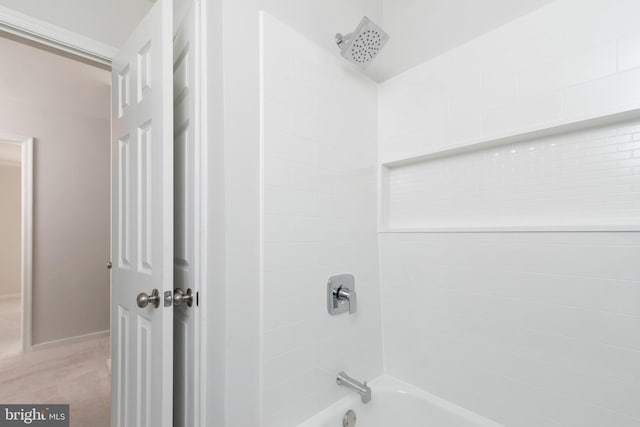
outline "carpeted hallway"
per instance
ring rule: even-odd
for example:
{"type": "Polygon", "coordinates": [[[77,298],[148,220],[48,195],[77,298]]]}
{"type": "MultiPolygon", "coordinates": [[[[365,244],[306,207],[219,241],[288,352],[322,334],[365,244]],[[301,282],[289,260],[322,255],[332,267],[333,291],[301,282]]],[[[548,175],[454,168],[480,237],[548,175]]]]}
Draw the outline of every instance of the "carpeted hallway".
{"type": "Polygon", "coordinates": [[[110,375],[107,363],[109,355],[109,338],[105,338],[12,356],[0,360],[0,403],[66,403],[70,404],[70,427],[108,427],[110,411],[110,375]]]}

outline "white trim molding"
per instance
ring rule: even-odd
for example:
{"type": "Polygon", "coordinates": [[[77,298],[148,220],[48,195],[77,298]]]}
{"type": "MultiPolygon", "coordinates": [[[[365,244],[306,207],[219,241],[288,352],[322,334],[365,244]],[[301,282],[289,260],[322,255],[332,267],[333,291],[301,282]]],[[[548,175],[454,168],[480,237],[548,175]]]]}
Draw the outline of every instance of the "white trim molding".
{"type": "Polygon", "coordinates": [[[21,145],[21,189],[21,285],[22,307],[22,318],[21,331],[23,352],[31,351],[32,335],[32,264],[33,242],[33,147],[34,139],[30,137],[0,133],[0,141],[21,145]]]}
{"type": "Polygon", "coordinates": [[[32,266],[33,254],[33,148],[34,138],[27,138],[22,141],[22,166],[21,170],[22,180],[22,259],[22,303],[23,307],[22,314],[22,325],[23,351],[27,352],[31,350],[32,338],[32,282],[33,266],[32,266]]]}
{"type": "Polygon", "coordinates": [[[32,350],[34,351],[38,351],[62,346],[72,344],[104,338],[110,336],[110,330],[103,330],[105,331],[100,331],[83,335],[76,336],[50,341],[44,342],[39,344],[33,345],[32,350]]]}
{"type": "Polygon", "coordinates": [[[97,63],[110,66],[112,59],[117,51],[115,47],[100,42],[22,13],[0,5],[0,30],[26,39],[34,42],[66,52],[97,63]]]}

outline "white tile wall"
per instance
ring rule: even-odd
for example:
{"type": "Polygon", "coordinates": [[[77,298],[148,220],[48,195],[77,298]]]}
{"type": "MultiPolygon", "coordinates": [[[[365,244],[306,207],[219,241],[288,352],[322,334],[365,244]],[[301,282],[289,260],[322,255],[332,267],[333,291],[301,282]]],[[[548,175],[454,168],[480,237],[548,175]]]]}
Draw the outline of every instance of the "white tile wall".
{"type": "Polygon", "coordinates": [[[350,66],[270,16],[264,14],[262,39],[263,141],[263,252],[262,419],[264,427],[281,427],[294,426],[344,396],[347,392],[335,384],[335,376],[341,369],[358,378],[371,379],[382,373],[381,317],[379,292],[376,214],[377,92],[375,83],[353,70],[350,66]],[[355,275],[358,298],[358,314],[332,317],[326,311],[326,283],[329,275],[348,271],[355,275]]]}
{"type": "Polygon", "coordinates": [[[389,172],[389,225],[391,229],[428,227],[581,226],[640,225],[640,121],[635,121],[512,144],[391,168],[389,172]]]}
{"type": "Polygon", "coordinates": [[[381,234],[381,245],[386,371],[508,426],[640,427],[640,265],[640,233],[566,233],[432,234],[381,234]]]}
{"type": "Polygon", "coordinates": [[[380,84],[380,159],[385,162],[468,142],[519,133],[524,130],[573,121],[607,112],[622,111],[640,107],[640,28],[632,17],[640,15],[640,2],[600,0],[557,0],[544,7],[380,84]]]}
{"type": "MultiPolygon", "coordinates": [[[[559,232],[555,233],[381,233],[380,248],[385,371],[510,427],[640,427],[640,232],[559,232]]],[[[380,160],[384,162],[461,143],[612,110],[640,106],[640,26],[633,23],[640,14],[640,1],[560,0],[388,81],[380,86],[380,160]]],[[[442,225],[517,225],[514,218],[539,225],[638,222],[638,122],[616,126],[527,142],[435,160],[392,171],[391,219],[397,225],[422,226],[436,222],[442,225]]]]}

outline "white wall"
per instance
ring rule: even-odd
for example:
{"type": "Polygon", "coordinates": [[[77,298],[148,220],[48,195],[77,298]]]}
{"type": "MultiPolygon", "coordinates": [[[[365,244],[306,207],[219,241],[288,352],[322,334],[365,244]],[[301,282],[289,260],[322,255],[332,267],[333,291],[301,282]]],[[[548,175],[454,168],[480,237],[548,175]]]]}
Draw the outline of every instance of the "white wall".
{"type": "Polygon", "coordinates": [[[6,59],[0,68],[0,130],[4,133],[35,137],[34,163],[33,338],[35,344],[109,329],[109,274],[105,266],[110,257],[109,235],[110,231],[110,72],[0,37],[0,50],[6,59]]]}
{"type": "Polygon", "coordinates": [[[382,234],[381,243],[385,364],[385,372],[400,378],[509,427],[569,426],[574,427],[639,426],[640,368],[638,361],[640,322],[640,233],[488,233],[430,234],[382,234]]]}
{"type": "MultiPolygon", "coordinates": [[[[639,425],[640,375],[638,359],[640,328],[640,232],[506,232],[496,233],[388,233],[380,234],[385,358],[385,371],[508,426],[622,427],[639,425]]],[[[381,84],[380,159],[386,161],[521,132],[640,107],[640,30],[635,21],[640,12],[640,3],[633,1],[559,0],[381,84]]],[[[567,200],[581,195],[575,164],[608,158],[607,167],[618,184],[629,182],[629,216],[623,221],[637,226],[639,162],[635,149],[626,154],[621,141],[606,140],[623,136],[634,145],[635,132],[629,123],[585,131],[590,144],[581,145],[572,134],[558,136],[571,150],[561,162],[554,161],[553,156],[515,162],[507,167],[523,168],[523,176],[553,166],[566,176],[558,183],[575,182],[577,186],[544,186],[542,181],[530,183],[567,200]]],[[[439,195],[461,188],[474,188],[491,183],[491,174],[502,173],[497,168],[478,166],[482,160],[475,155],[448,156],[446,160],[460,174],[440,181],[439,195]]],[[[500,211],[483,217],[495,226],[514,225],[528,226],[550,212],[560,226],[578,225],[586,217],[578,209],[553,212],[562,203],[538,203],[536,216],[516,209],[515,224],[502,219],[514,211],[500,211]]],[[[487,225],[474,223],[481,213],[468,201],[471,192],[464,191],[443,208],[455,216],[457,226],[487,225]],[[457,203],[468,209],[457,213],[457,203]]],[[[429,200],[422,199],[422,206],[407,204],[404,211],[415,216],[398,216],[397,227],[410,218],[426,229],[433,224],[428,208],[429,200]]],[[[528,188],[524,183],[520,191],[497,192],[496,200],[518,207],[528,188]]],[[[616,219],[595,208],[594,213],[605,229],[612,229],[616,219]]],[[[423,178],[405,191],[420,191],[434,182],[423,178]]],[[[550,139],[540,138],[527,142],[537,148],[549,143],[550,139]]]]}
{"type": "Polygon", "coordinates": [[[640,104],[640,56],[638,52],[640,37],[634,18],[640,4],[634,1],[576,0],[558,0],[553,3],[404,73],[381,84],[380,159],[386,161],[478,140],[514,134],[535,128],[555,125],[601,114],[637,108],[640,104]]]}
{"type": "MultiPolygon", "coordinates": [[[[260,196],[259,25],[259,10],[265,10],[339,56],[339,52],[334,43],[334,33],[355,27],[364,14],[375,20],[380,16],[381,5],[380,1],[360,0],[346,2],[339,0],[320,2],[308,0],[257,0],[247,1],[225,0],[206,0],[209,47],[208,100],[212,120],[209,126],[211,176],[209,180],[212,200],[218,201],[211,214],[219,213],[218,222],[210,221],[209,241],[213,249],[209,254],[211,267],[217,264],[216,270],[211,269],[220,279],[215,285],[218,290],[210,295],[210,303],[226,315],[222,329],[216,329],[219,335],[211,336],[208,346],[211,357],[225,358],[225,370],[210,378],[208,384],[219,393],[220,378],[224,380],[224,417],[228,425],[239,426],[260,425],[260,264],[260,196]],[[224,356],[220,354],[219,348],[225,348],[224,356]]],[[[220,412],[210,410],[207,415],[212,419],[220,418],[220,412]]]]}
{"type": "Polygon", "coordinates": [[[20,165],[3,164],[0,158],[0,298],[4,295],[19,295],[21,291],[21,170],[20,165]]]}
{"type": "Polygon", "coordinates": [[[343,61],[281,22],[265,13],[262,38],[263,215],[262,356],[262,425],[277,427],[296,425],[350,392],[334,383],[337,373],[343,370],[362,380],[372,379],[382,374],[382,353],[376,222],[376,190],[377,127],[377,85],[343,61]],[[326,305],[326,282],[331,275],[345,272],[355,274],[359,311],[354,315],[329,316],[326,305]]]}
{"type": "Polygon", "coordinates": [[[391,78],[419,64],[456,47],[486,32],[502,25],[554,0],[486,0],[480,1],[458,0],[383,0],[383,29],[391,35],[391,39],[376,61],[376,69],[383,79],[391,78]]]}

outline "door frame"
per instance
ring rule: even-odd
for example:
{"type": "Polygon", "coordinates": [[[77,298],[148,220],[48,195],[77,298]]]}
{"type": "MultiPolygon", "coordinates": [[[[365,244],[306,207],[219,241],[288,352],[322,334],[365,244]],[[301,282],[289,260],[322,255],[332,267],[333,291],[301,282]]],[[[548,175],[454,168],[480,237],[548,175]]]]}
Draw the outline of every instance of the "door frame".
{"type": "Polygon", "coordinates": [[[103,66],[111,66],[111,60],[117,51],[117,48],[36,18],[4,6],[0,6],[0,30],[29,41],[65,52],[103,66]]]}
{"type": "Polygon", "coordinates": [[[207,398],[206,363],[202,363],[207,357],[207,308],[203,296],[208,293],[207,261],[207,247],[208,231],[207,227],[208,209],[208,152],[206,95],[206,84],[207,66],[206,45],[207,37],[206,6],[204,0],[192,0],[194,9],[195,67],[195,97],[196,108],[195,127],[196,148],[197,152],[194,178],[195,182],[194,201],[194,208],[197,218],[195,222],[196,248],[194,255],[197,299],[195,318],[195,336],[198,341],[194,351],[195,393],[195,404],[194,425],[199,426],[208,425],[206,418],[207,398]]]}
{"type": "Polygon", "coordinates": [[[22,313],[21,326],[22,348],[23,354],[32,350],[32,276],[33,268],[32,264],[33,256],[33,152],[34,138],[18,135],[0,133],[0,140],[21,146],[21,303],[22,313]]]}

